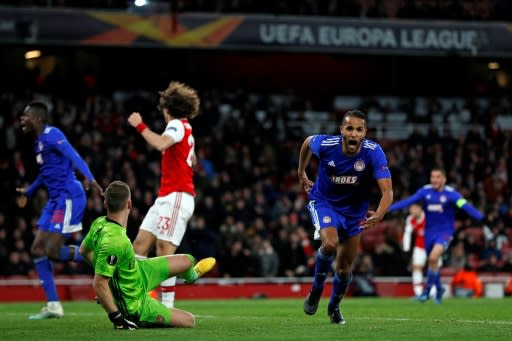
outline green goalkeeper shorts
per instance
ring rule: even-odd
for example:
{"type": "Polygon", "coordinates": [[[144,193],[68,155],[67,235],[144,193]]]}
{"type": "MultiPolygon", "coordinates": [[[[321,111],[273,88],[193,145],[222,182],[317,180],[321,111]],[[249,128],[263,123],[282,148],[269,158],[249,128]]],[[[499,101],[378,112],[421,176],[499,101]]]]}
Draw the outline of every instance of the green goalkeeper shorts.
{"type": "Polygon", "coordinates": [[[165,256],[160,257],[150,258],[147,259],[138,260],[143,279],[143,283],[146,293],[139,311],[139,325],[142,327],[170,326],[171,317],[171,313],[170,309],[160,302],[149,296],[148,292],[158,287],[161,282],[169,278],[170,270],[169,264],[165,256]]]}

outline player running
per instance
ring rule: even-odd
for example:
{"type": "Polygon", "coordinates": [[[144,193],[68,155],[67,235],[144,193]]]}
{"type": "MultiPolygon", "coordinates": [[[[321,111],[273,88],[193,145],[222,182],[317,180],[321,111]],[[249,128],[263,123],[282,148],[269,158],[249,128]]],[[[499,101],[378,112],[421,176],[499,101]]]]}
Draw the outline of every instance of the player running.
{"type": "Polygon", "coordinates": [[[442,254],[448,247],[454,233],[455,217],[456,208],[460,208],[476,220],[483,221],[484,217],[478,210],[464,199],[461,194],[452,187],[446,185],[446,174],[444,170],[440,168],[435,168],[431,170],[430,179],[430,184],[424,186],[410,197],[399,201],[393,204],[390,208],[390,212],[404,208],[416,202],[421,202],[424,211],[426,223],[425,228],[425,244],[428,257],[428,267],[426,283],[422,293],[417,297],[417,301],[424,302],[429,299],[431,289],[434,285],[437,291],[435,298],[435,302],[440,304],[445,290],[442,286],[439,269],[442,254]]]}
{"type": "Polygon", "coordinates": [[[78,247],[73,245],[65,246],[65,241],[75,232],[82,230],[82,220],[86,205],[86,197],[84,188],[75,176],[74,169],[78,169],[85,177],[84,185],[87,191],[92,184],[102,193],[102,189],[97,183],[86,163],[68,141],[62,131],[55,127],[47,124],[48,110],[46,104],[39,102],[32,102],[25,109],[20,119],[23,133],[34,134],[36,138],[34,145],[37,163],[40,168],[40,174],[30,186],[16,189],[21,195],[17,200],[19,207],[25,207],[29,198],[42,186],[47,188],[49,199],[42,211],[37,224],[38,229],[31,248],[31,253],[34,258],[35,267],[47,299],[47,305],[37,314],[28,317],[34,320],[63,317],[64,313],[59,299],[54,281],[53,268],[50,260],[71,261],[83,261],[78,251],[78,247]]]}
{"type": "Polygon", "coordinates": [[[298,177],[301,184],[309,195],[308,209],[315,228],[315,239],[321,239],[322,244],[317,253],[313,285],[304,303],[304,313],[311,315],[316,313],[326,277],[335,256],[336,263],[333,287],[327,310],[331,323],[346,324],[339,307],[340,303],[352,279],[352,264],[358,253],[361,231],[375,226],[384,216],[393,200],[392,182],[385,155],[379,144],[365,138],[367,130],[367,122],[365,114],[354,109],[344,115],[340,128],[341,136],[317,135],[307,137],[301,146],[298,169],[298,177]],[[369,211],[370,186],[376,178],[381,194],[381,198],[376,211],[369,211]],[[307,177],[306,168],[313,154],[319,159],[317,179],[314,183],[307,177]]]}

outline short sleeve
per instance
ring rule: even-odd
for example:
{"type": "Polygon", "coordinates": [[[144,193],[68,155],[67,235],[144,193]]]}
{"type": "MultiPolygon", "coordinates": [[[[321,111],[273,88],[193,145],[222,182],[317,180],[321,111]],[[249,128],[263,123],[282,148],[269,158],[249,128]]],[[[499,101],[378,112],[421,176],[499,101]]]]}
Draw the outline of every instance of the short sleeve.
{"type": "Polygon", "coordinates": [[[379,144],[377,147],[372,154],[372,158],[374,169],[374,178],[378,180],[378,179],[387,178],[391,178],[391,175],[388,166],[387,160],[385,154],[379,144]]]}
{"type": "Polygon", "coordinates": [[[166,135],[172,137],[175,142],[179,142],[183,139],[185,132],[185,130],[183,122],[177,119],[172,119],[174,120],[169,121],[164,132],[163,131],[162,135],[166,135]]]}
{"type": "Polygon", "coordinates": [[[309,147],[311,151],[314,155],[319,156],[321,143],[323,141],[324,137],[324,135],[313,135],[310,141],[309,147]]]}

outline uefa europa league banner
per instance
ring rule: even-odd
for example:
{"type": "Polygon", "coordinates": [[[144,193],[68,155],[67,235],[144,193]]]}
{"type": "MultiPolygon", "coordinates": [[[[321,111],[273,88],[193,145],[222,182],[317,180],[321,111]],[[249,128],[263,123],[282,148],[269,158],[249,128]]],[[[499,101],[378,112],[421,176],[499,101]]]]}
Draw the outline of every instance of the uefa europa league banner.
{"type": "Polygon", "coordinates": [[[507,57],[512,55],[512,25],[494,22],[470,22],[354,19],[344,18],[269,16],[246,15],[240,16],[198,13],[145,15],[123,12],[50,9],[23,9],[2,7],[0,11],[0,43],[67,45],[98,45],[144,47],[224,49],[237,50],[281,50],[312,52],[438,56],[453,55],[476,57],[507,57]]]}

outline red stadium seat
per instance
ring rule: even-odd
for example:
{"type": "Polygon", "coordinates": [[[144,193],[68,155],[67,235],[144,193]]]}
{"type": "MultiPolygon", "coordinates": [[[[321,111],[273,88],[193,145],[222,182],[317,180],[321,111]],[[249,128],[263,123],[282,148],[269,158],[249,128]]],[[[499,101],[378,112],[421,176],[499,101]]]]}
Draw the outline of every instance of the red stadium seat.
{"type": "Polygon", "coordinates": [[[474,238],[477,245],[482,246],[484,245],[484,236],[483,229],[480,227],[469,227],[465,229],[466,234],[468,235],[472,235],[474,238]]]}
{"type": "Polygon", "coordinates": [[[459,269],[455,267],[444,267],[440,269],[440,272],[441,276],[453,276],[461,269],[459,269]]]}

